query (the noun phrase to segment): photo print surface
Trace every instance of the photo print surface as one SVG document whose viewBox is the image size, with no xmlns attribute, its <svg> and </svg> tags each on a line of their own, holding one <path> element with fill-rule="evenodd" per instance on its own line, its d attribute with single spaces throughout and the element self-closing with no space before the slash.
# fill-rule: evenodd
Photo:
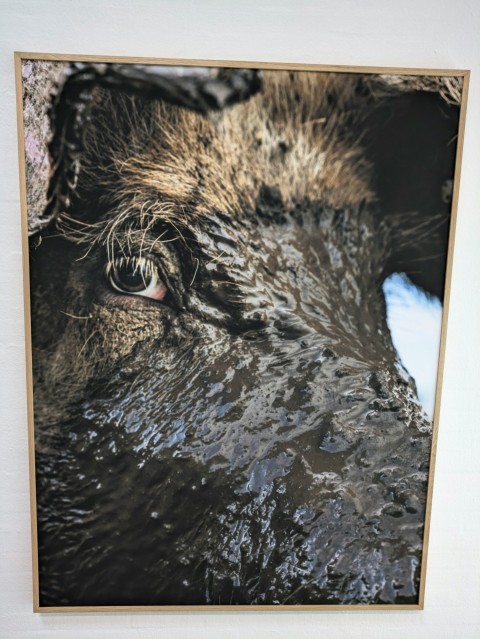
<svg viewBox="0 0 480 639">
<path fill-rule="evenodd" d="M 199 606 L 418 606 L 421 601 L 432 445 L 433 392 L 421 403 L 418 388 L 436 385 L 440 320 L 444 298 L 463 75 L 400 73 L 253 68 L 47 60 L 40 57 L 20 59 L 28 247 L 33 409 L 35 605 L 40 610 L 88 607 Z M 400 347 L 402 324 L 414 347 Z M 424 365 L 417 381 L 409 356 Z M 427 301 L 438 319 L 424 320 Z"/>
</svg>

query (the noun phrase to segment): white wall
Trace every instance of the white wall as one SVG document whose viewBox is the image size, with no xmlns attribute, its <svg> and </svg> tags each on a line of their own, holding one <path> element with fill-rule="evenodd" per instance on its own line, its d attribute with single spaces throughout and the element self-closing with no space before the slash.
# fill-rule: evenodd
<svg viewBox="0 0 480 639">
<path fill-rule="evenodd" d="M 203 0 L 41 0 L 0 0 L 1 128 L 1 181 L 0 350 L 2 365 L 0 382 L 1 442 L 0 472 L 2 493 L 0 523 L 0 636 L 10 639 L 28 637 L 70 639 L 91 638 L 210 637 L 214 638 L 258 637 L 399 638 L 472 639 L 480 636 L 479 488 L 480 428 L 478 401 L 480 350 L 479 324 L 480 314 L 480 176 L 480 3 L 476 0 Z M 13 65 L 13 50 L 26 51 L 322 63 L 472 69 L 459 210 L 434 497 L 424 612 L 319 613 L 63 614 L 32 614 L 26 410 L 25 399 L 20 217 Z"/>
</svg>

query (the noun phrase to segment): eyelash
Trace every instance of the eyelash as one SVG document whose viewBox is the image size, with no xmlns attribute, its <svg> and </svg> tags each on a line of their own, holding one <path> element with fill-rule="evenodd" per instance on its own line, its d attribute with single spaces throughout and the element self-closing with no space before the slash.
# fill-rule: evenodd
<svg viewBox="0 0 480 639">
<path fill-rule="evenodd" d="M 108 262 L 105 267 L 105 278 L 108 286 L 114 291 L 119 294 L 145 297 L 157 301 L 162 301 L 167 293 L 167 288 L 160 278 L 158 266 L 152 258 L 135 256 L 119 256 Z"/>
</svg>

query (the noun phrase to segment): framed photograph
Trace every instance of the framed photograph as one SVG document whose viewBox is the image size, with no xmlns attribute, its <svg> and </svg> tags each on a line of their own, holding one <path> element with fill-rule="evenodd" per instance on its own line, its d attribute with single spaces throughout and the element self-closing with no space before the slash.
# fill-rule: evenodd
<svg viewBox="0 0 480 639">
<path fill-rule="evenodd" d="M 468 72 L 452 70 L 353 68 L 293 64 L 97 58 L 25 53 L 16 55 L 20 163 L 24 233 L 25 288 L 35 611 L 241 609 L 422 609 L 424 596 L 429 520 Z"/>
</svg>

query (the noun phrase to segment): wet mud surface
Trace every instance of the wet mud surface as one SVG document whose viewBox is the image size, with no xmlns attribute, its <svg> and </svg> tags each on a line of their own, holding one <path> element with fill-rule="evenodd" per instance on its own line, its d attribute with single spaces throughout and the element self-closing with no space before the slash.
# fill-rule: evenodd
<svg viewBox="0 0 480 639">
<path fill-rule="evenodd" d="M 252 307 L 264 306 L 262 324 L 252 327 L 249 306 L 231 309 L 237 327 L 246 324 L 241 334 L 197 318 L 196 308 L 212 288 L 212 278 L 197 272 L 197 299 L 192 312 L 176 313 L 164 342 L 146 340 L 108 378 L 91 384 L 75 418 L 48 430 L 37 455 L 42 605 L 357 603 L 415 602 L 417 597 L 430 443 L 430 426 L 416 401 L 412 385 L 395 361 L 395 353 L 374 334 L 389 335 L 380 314 L 368 324 L 337 309 L 346 294 L 325 277 L 319 279 L 305 258 L 313 234 L 290 219 L 279 228 L 265 227 L 255 242 L 247 271 L 239 272 L 243 283 L 255 274 L 256 285 L 249 290 Z M 259 243 L 271 248 L 275 241 L 282 251 L 256 251 Z M 217 306 L 226 312 L 229 304 L 222 298 Z M 369 318 L 367 307 L 354 310 Z"/>
</svg>

